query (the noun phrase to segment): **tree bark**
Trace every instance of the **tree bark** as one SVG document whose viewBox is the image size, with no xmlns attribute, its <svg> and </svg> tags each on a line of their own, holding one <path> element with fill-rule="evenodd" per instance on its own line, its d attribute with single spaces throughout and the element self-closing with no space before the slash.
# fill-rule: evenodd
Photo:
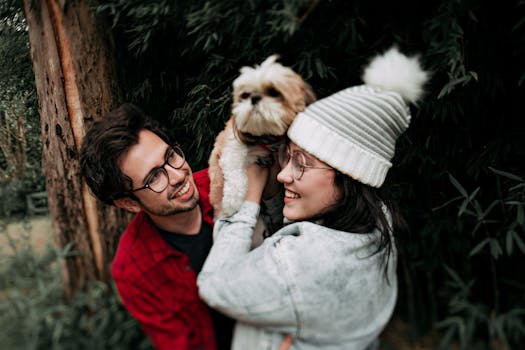
<svg viewBox="0 0 525 350">
<path fill-rule="evenodd" d="M 109 276 L 109 263 L 114 253 L 117 236 L 122 230 L 128 219 L 127 215 L 118 209 L 102 205 L 92 196 L 80 175 L 79 166 L 79 150 L 86 130 L 94 120 L 117 106 L 121 99 L 116 72 L 111 34 L 104 22 L 93 14 L 85 0 L 24 0 L 24 10 L 28 25 L 32 60 L 38 97 L 43 145 L 42 167 L 46 180 L 51 219 L 58 248 L 64 248 L 71 244 L 75 253 L 65 258 L 63 264 L 64 288 L 68 297 L 84 287 L 89 280 L 107 280 Z"/>
</svg>

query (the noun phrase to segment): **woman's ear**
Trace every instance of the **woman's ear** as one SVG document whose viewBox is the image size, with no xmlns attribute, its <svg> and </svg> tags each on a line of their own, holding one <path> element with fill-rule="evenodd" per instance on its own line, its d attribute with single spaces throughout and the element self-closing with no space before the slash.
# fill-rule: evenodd
<svg viewBox="0 0 525 350">
<path fill-rule="evenodd" d="M 136 213 L 140 211 L 142 208 L 139 203 L 139 202 L 129 197 L 125 197 L 118 199 L 114 200 L 114 205 L 127 211 L 132 213 Z"/>
</svg>

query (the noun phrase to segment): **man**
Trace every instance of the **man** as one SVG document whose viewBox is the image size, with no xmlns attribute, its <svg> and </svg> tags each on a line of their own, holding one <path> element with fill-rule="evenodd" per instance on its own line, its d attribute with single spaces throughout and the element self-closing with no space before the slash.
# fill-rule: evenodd
<svg viewBox="0 0 525 350">
<path fill-rule="evenodd" d="M 113 277 L 124 305 L 139 322 L 157 349 L 229 349 L 233 321 L 208 308 L 198 297 L 196 278 L 212 245 L 213 211 L 208 199 L 209 183 L 207 169 L 193 173 L 181 149 L 170 143 L 164 133 L 136 107 L 126 104 L 95 123 L 85 136 L 80 156 L 81 170 L 93 194 L 106 204 L 114 205 L 136 214 L 121 237 L 112 266 Z"/>
</svg>

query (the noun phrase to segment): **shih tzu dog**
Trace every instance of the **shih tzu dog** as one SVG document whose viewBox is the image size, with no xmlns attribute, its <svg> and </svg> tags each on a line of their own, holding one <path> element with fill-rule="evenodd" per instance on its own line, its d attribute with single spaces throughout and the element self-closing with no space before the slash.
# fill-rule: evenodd
<svg viewBox="0 0 525 350">
<path fill-rule="evenodd" d="M 276 62 L 279 55 L 272 55 L 259 66 L 241 68 L 239 77 L 233 81 L 233 98 L 232 117 L 227 121 L 225 129 L 217 136 L 209 161 L 209 174 L 211 183 L 210 194 L 210 201 L 214 208 L 215 218 L 230 216 L 238 210 L 242 204 L 247 190 L 246 166 L 254 162 L 263 163 L 270 158 L 270 153 L 277 150 L 289 126 L 297 114 L 305 109 L 307 105 L 315 101 L 315 96 L 308 84 L 296 73 L 291 69 Z"/>
</svg>

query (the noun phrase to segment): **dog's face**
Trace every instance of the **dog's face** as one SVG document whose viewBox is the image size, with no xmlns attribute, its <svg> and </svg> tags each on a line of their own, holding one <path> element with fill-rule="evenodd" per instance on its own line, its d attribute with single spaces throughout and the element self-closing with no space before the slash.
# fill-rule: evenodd
<svg viewBox="0 0 525 350">
<path fill-rule="evenodd" d="M 276 62 L 278 55 L 272 55 L 259 66 L 253 67 L 242 67 L 240 76 L 233 82 L 234 92 L 233 113 L 236 131 L 253 136 L 272 135 L 283 135 L 297 114 L 305 109 L 307 105 L 315 101 L 315 97 L 309 85 L 305 83 L 301 77 L 291 69 Z"/>
</svg>

